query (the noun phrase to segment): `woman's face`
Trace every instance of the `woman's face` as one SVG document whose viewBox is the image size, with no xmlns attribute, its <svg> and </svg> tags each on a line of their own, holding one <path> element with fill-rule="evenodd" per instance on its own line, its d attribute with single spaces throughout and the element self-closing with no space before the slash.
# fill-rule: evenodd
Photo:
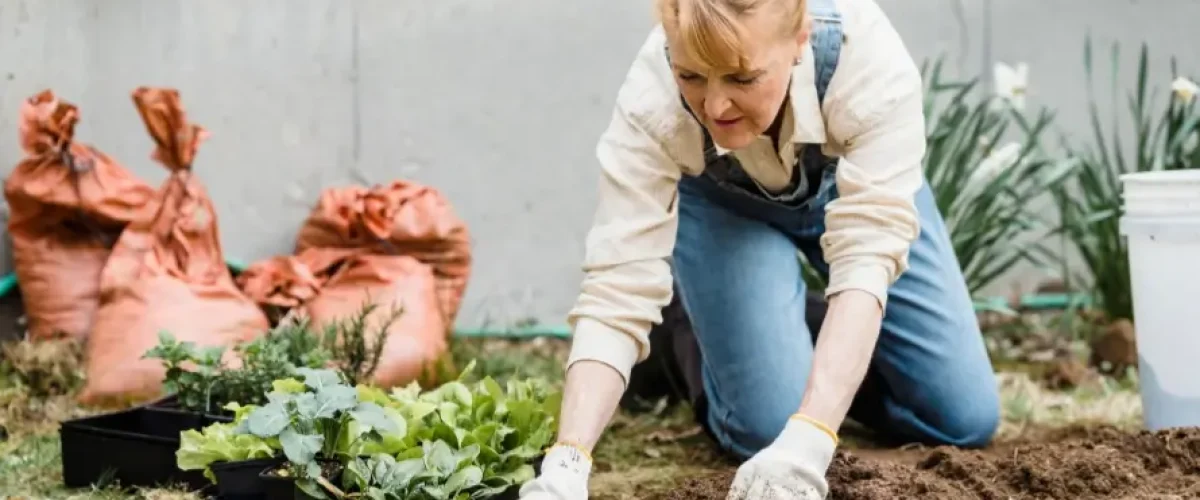
<svg viewBox="0 0 1200 500">
<path fill-rule="evenodd" d="M 717 145 L 730 150 L 745 147 L 767 130 L 775 120 L 787 94 L 791 73 L 806 37 L 804 33 L 794 37 L 778 36 L 779 20 L 766 13 L 743 16 L 740 20 L 745 32 L 752 34 L 743 41 L 743 55 L 748 62 L 748 67 L 735 71 L 705 70 L 703 65 L 689 58 L 674 30 L 667 30 L 668 47 L 675 77 L 684 99 L 702 125 L 708 130 Z"/>
</svg>

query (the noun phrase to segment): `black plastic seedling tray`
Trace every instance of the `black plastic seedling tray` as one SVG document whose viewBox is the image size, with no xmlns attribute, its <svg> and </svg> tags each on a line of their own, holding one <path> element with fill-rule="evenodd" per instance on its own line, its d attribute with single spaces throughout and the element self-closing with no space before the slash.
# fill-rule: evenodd
<svg viewBox="0 0 1200 500">
<path fill-rule="evenodd" d="M 211 485 L 201 471 L 180 471 L 176 464 L 176 452 L 180 445 L 180 433 L 187 430 L 198 429 L 215 422 L 229 422 L 230 418 L 192 413 L 174 409 L 156 407 L 152 404 L 121 411 L 76 419 L 63 422 L 60 431 L 64 485 L 70 488 L 82 488 L 101 483 L 116 483 L 123 487 L 182 485 L 194 490 L 208 490 Z"/>
<path fill-rule="evenodd" d="M 220 462 L 211 464 L 210 467 L 216 479 L 216 490 L 219 500 L 265 500 L 270 485 L 260 475 L 264 469 L 271 468 L 283 462 L 283 457 L 270 458 L 231 462 Z"/>
</svg>

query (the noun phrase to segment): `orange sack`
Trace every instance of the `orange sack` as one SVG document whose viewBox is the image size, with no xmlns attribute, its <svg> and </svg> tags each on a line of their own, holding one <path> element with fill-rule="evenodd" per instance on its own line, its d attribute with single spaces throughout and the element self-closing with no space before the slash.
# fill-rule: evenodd
<svg viewBox="0 0 1200 500">
<path fill-rule="evenodd" d="M 326 189 L 298 233 L 296 251 L 300 253 L 310 248 L 366 248 L 378 254 L 411 256 L 432 267 L 437 283 L 439 305 L 445 324 L 452 325 L 457 315 L 470 273 L 471 259 L 470 241 L 467 227 L 441 193 L 434 188 L 407 181 L 395 181 L 388 185 L 365 188 L 356 186 Z"/>
<path fill-rule="evenodd" d="M 319 327 L 356 316 L 366 303 L 377 305 L 367 318 L 367 332 L 378 332 L 398 308 L 403 311 L 387 330 L 383 351 L 372 381 L 382 387 L 405 385 L 435 371 L 438 361 L 447 353 L 446 324 L 442 320 L 436 292 L 436 281 L 430 266 L 408 256 L 374 255 L 362 249 L 341 249 L 311 248 L 296 256 L 282 256 L 255 263 L 238 276 L 238 281 L 247 294 L 261 304 L 290 308 L 300 307 L 299 311 Z"/>
<path fill-rule="evenodd" d="M 153 188 L 133 175 L 114 160 L 91 146 L 73 141 L 74 130 L 80 115 L 74 105 L 60 100 L 48 89 L 26 100 L 21 107 L 19 129 L 20 139 L 25 155 L 5 181 L 4 193 L 10 208 L 9 232 L 12 240 L 14 265 L 29 323 L 29 336 L 39 340 L 64 336 L 84 339 L 90 330 L 99 300 L 100 273 L 119 234 L 130 221 L 153 212 Z"/>
<path fill-rule="evenodd" d="M 157 147 L 152 157 L 172 172 L 157 194 L 160 208 L 152 217 L 133 222 L 119 238 L 101 277 L 101 303 L 86 351 L 86 385 L 79 400 L 90 405 L 120 405 L 145 401 L 161 395 L 164 370 L 159 361 L 140 358 L 157 343 L 159 331 L 170 331 L 179 341 L 190 341 L 200 346 L 227 345 L 249 340 L 266 331 L 269 325 L 263 311 L 237 287 L 225 263 L 219 240 L 216 213 L 204 188 L 191 170 L 197 147 L 208 135 L 203 128 L 187 123 L 177 90 L 139 87 L 132 97 Z"/>
</svg>

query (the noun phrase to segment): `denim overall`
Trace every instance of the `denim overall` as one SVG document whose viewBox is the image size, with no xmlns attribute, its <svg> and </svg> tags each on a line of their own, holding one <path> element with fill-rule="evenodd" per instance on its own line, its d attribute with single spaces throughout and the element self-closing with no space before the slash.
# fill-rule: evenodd
<svg viewBox="0 0 1200 500">
<path fill-rule="evenodd" d="M 750 178 L 734 155 L 719 156 L 705 130 L 705 169 L 699 176 L 684 176 L 679 183 L 679 226 L 672 267 L 677 292 L 690 319 L 701 354 L 702 395 L 696 406 L 705 429 L 728 451 L 745 459 L 772 442 L 800 405 L 811 367 L 816 334 L 805 324 L 805 287 L 798 252 L 802 252 L 823 277 L 829 274 L 820 246 L 826 205 L 837 198 L 836 173 L 839 159 L 823 156 L 819 144 L 796 145 L 797 159 L 790 185 L 779 193 L 767 192 Z M 982 446 L 991 439 L 1000 417 L 998 390 L 966 286 L 941 216 L 926 183 L 915 198 L 922 229 L 909 254 L 910 267 L 889 290 L 888 304 L 869 372 L 854 401 L 849 417 L 899 442 Z M 822 102 L 845 42 L 836 0 L 808 0 L 814 24 L 810 42 L 813 49 L 817 95 Z M 784 141 L 792 131 L 782 131 Z"/>
</svg>

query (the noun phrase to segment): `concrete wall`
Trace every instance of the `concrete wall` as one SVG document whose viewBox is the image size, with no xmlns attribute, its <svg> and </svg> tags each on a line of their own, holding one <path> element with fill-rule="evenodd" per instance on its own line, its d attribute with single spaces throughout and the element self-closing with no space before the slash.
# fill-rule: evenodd
<svg viewBox="0 0 1200 500">
<path fill-rule="evenodd" d="M 433 184 L 445 192 L 471 226 L 475 241 L 476 264 L 461 325 L 533 319 L 560 324 L 577 291 L 583 240 L 595 201 L 594 141 L 606 123 L 618 84 L 652 22 L 650 0 L 522 0 L 444 0 L 435 4 L 376 0 L 208 0 L 0 0 L 0 161 L 6 172 L 19 156 L 15 118 L 22 99 L 47 86 L 80 105 L 84 119 L 78 137 L 94 143 L 155 184 L 166 176 L 149 158 L 151 146 L 128 96 L 137 85 L 170 85 L 180 89 L 193 120 L 213 132 L 196 165 L 219 209 L 223 242 L 229 257 L 249 261 L 289 250 L 295 231 L 322 187 L 360 181 L 381 182 L 402 176 Z M 1086 130 L 1081 54 L 1085 32 L 1092 32 L 1100 43 L 1149 43 L 1156 60 L 1154 85 L 1167 85 L 1165 55 L 1181 54 L 1184 67 L 1200 73 L 1200 53 L 1195 51 L 1194 20 L 1200 19 L 1200 3 L 1193 0 L 880 0 L 918 59 L 946 54 L 956 74 L 973 75 L 990 69 L 992 60 L 1027 61 L 1031 67 L 1031 103 L 1055 105 L 1065 132 Z"/>
</svg>

